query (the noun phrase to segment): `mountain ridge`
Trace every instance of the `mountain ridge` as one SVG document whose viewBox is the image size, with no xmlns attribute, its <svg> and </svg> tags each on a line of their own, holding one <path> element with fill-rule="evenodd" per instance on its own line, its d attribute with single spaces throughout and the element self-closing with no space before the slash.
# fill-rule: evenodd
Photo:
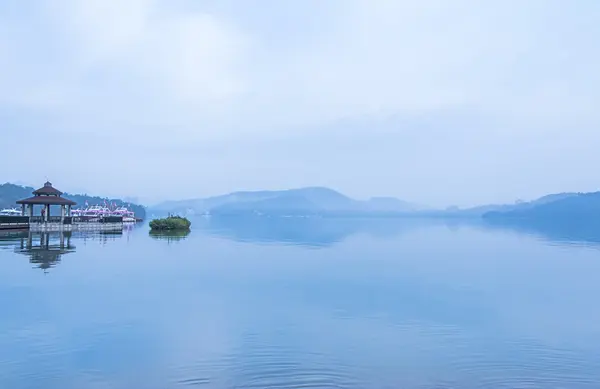
<svg viewBox="0 0 600 389">
<path fill-rule="evenodd" d="M 155 212 L 191 212 L 195 213 L 212 212 L 220 213 L 249 212 L 254 210 L 258 212 L 271 211 L 278 209 L 282 211 L 286 209 L 295 213 L 339 212 L 398 211 L 415 211 L 420 206 L 392 197 L 376 197 L 366 200 L 359 200 L 353 199 L 333 189 L 322 187 L 314 186 L 309 187 L 281 190 L 255 191 L 238 191 L 223 195 L 197 199 L 164 202 L 152 207 Z"/>
<path fill-rule="evenodd" d="M 527 215 L 538 217 L 548 210 L 566 203 L 563 213 L 568 213 L 571 207 L 594 207 L 596 196 L 592 193 L 565 192 L 545 195 L 530 201 L 520 201 L 510 204 L 490 204 L 466 208 L 450 207 L 446 209 L 431 209 L 392 197 L 377 196 L 364 200 L 356 200 L 333 189 L 322 187 L 307 187 L 294 189 L 258 191 L 240 191 L 207 198 L 166 202 L 152 208 L 154 212 L 187 213 L 208 213 L 219 216 L 246 215 L 291 216 L 380 216 L 442 218 L 469 218 L 512 217 Z M 600 207 L 600 195 L 598 195 L 598 207 Z M 587 200 L 585 204 L 580 203 Z"/>
<path fill-rule="evenodd" d="M 542 197 L 543 201 L 538 202 L 529 207 L 525 207 L 503 211 L 493 211 L 485 213 L 483 217 L 487 219 L 532 219 L 558 221 L 568 220 L 570 222 L 576 219 L 591 219 L 600 220 L 600 191 L 596 192 L 564 194 L 566 196 L 554 196 L 550 195 Z"/>
</svg>

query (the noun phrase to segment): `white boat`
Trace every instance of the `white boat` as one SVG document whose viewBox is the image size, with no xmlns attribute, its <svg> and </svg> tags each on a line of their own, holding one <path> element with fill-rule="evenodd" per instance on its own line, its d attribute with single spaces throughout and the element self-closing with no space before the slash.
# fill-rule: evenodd
<svg viewBox="0 0 600 389">
<path fill-rule="evenodd" d="M 111 212 L 111 216 L 123 217 L 123 222 L 128 223 L 134 223 L 136 222 L 135 213 L 127 208 L 125 207 L 120 207 Z"/>
<path fill-rule="evenodd" d="M 94 205 L 87 208 L 83 211 L 82 216 L 101 217 L 105 216 L 109 216 L 111 213 L 110 209 L 108 207 L 104 206 L 96 205 Z"/>
<path fill-rule="evenodd" d="M 104 206 L 96 205 L 92 205 L 94 206 L 89 206 L 85 208 L 75 209 L 71 210 L 71 216 L 73 217 L 80 218 L 88 222 L 100 221 L 100 219 L 106 216 L 112 215 L 110 209 Z"/>
<path fill-rule="evenodd" d="M 9 209 L 8 208 L 0 210 L 0 216 L 22 216 L 22 212 L 21 211 L 14 208 Z"/>
<path fill-rule="evenodd" d="M 114 206 L 112 210 L 108 206 L 94 205 L 93 206 L 89 206 L 83 209 L 75 209 L 70 212 L 73 217 L 79 217 L 87 219 L 89 221 L 99 220 L 103 217 L 111 216 L 122 217 L 125 223 L 136 223 L 135 213 L 127 208 L 123 206 L 119 207 Z"/>
<path fill-rule="evenodd" d="M 72 209 L 71 212 L 71 216 L 74 217 L 78 217 L 82 216 L 85 209 Z"/>
</svg>

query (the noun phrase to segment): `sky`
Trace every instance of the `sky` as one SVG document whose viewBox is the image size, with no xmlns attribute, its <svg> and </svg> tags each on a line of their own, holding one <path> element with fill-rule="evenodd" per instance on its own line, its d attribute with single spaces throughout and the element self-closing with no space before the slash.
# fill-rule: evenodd
<svg viewBox="0 0 600 389">
<path fill-rule="evenodd" d="M 283 189 L 307 186 L 327 186 L 356 198 L 391 196 L 432 206 L 469 205 L 531 199 L 551 192 L 600 190 L 600 41 L 600 2 L 593 0 L 418 0 L 28 0 L 3 0 L 0 10 L 0 181 L 40 186 L 48 178 L 60 190 L 107 196 L 134 196 L 145 202 L 202 197 L 240 190 Z"/>
</svg>

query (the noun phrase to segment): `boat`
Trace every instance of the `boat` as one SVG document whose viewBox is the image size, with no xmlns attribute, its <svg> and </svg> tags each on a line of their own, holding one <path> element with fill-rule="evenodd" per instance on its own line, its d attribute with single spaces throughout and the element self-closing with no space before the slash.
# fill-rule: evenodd
<svg viewBox="0 0 600 389">
<path fill-rule="evenodd" d="M 96 205 L 92 205 L 94 206 L 89 206 L 83 209 L 77 209 L 71 210 L 71 216 L 80 219 L 79 221 L 93 222 L 100 221 L 103 217 L 110 216 L 111 212 L 109 208 L 104 206 Z"/>
<path fill-rule="evenodd" d="M 111 212 L 111 216 L 113 216 L 122 217 L 124 223 L 134 223 L 137 221 L 135 217 L 135 213 L 127 208 L 125 207 L 120 207 Z"/>
<path fill-rule="evenodd" d="M 0 216 L 22 216 L 22 212 L 21 211 L 14 208 L 8 208 L 0 210 Z"/>
<path fill-rule="evenodd" d="M 71 216 L 74 217 L 78 217 L 82 216 L 85 210 L 86 209 L 72 209 L 71 212 Z"/>
<path fill-rule="evenodd" d="M 124 223 L 135 223 L 137 220 L 134 212 L 123 206 L 119 207 L 113 206 L 113 209 L 106 206 L 96 205 L 92 205 L 82 209 L 75 209 L 70 212 L 72 216 L 88 221 L 98 221 L 104 217 L 122 217 Z"/>
<path fill-rule="evenodd" d="M 83 211 L 82 216 L 95 217 L 100 217 L 109 216 L 111 212 L 109 208 L 104 206 L 96 205 L 94 205 L 87 208 Z"/>
</svg>

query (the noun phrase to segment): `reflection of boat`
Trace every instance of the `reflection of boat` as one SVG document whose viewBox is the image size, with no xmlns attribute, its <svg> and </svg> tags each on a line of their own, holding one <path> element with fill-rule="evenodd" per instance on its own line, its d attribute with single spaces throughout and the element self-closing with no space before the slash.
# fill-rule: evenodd
<svg viewBox="0 0 600 389">
<path fill-rule="evenodd" d="M 0 210 L 0 216 L 22 216 L 22 212 L 21 211 L 14 208 L 9 209 L 8 208 Z"/>
</svg>

